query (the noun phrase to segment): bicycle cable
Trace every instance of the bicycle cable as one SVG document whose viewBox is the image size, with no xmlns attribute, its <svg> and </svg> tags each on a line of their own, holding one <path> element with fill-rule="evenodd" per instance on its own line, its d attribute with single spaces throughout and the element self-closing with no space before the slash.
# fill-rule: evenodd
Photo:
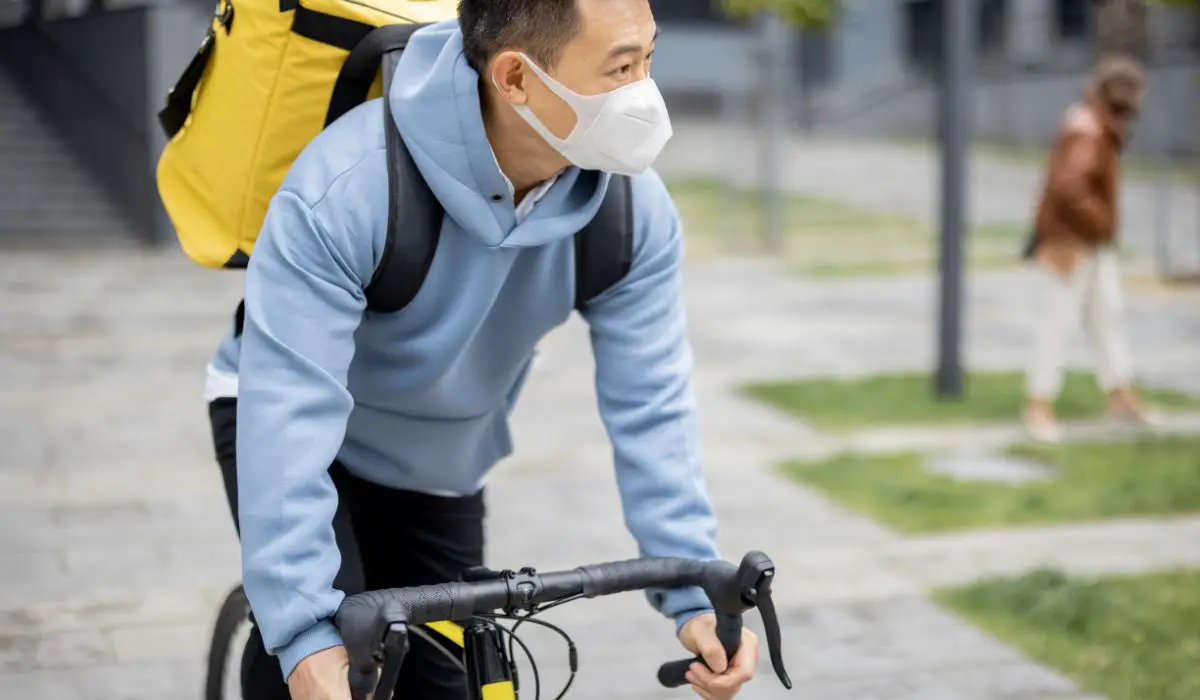
<svg viewBox="0 0 1200 700">
<path fill-rule="evenodd" d="M 541 688 L 540 677 L 535 659 L 530 649 L 520 638 L 515 635 L 512 629 L 496 624 L 497 629 L 508 635 L 510 641 L 508 658 L 513 677 L 514 691 L 519 692 L 519 683 L 516 666 L 513 661 L 512 642 L 515 641 L 522 649 L 529 660 L 534 678 L 534 685 L 535 691 L 534 700 L 539 700 Z M 509 616 L 484 614 L 473 616 L 478 619 L 482 619 L 493 623 L 497 620 L 504 619 L 514 619 Z"/>
<path fill-rule="evenodd" d="M 523 615 L 516 615 L 511 613 L 478 615 L 477 617 L 493 621 L 498 620 L 509 620 L 515 623 L 511 629 L 496 625 L 509 636 L 509 646 L 508 655 L 511 661 L 515 653 L 513 642 L 521 647 L 530 662 L 535 684 L 534 700 L 540 700 L 541 683 L 537 664 L 531 651 L 515 632 L 520 625 L 526 622 L 549 629 L 557 634 L 565 641 L 568 651 L 568 666 L 570 670 L 570 676 L 554 700 L 562 700 L 572 686 L 578 670 L 578 654 L 576 645 L 567 632 L 554 624 L 534 617 L 540 613 L 557 606 L 582 598 L 584 596 L 573 596 L 543 606 Z M 516 671 L 514 662 L 513 669 L 515 679 Z"/>
</svg>

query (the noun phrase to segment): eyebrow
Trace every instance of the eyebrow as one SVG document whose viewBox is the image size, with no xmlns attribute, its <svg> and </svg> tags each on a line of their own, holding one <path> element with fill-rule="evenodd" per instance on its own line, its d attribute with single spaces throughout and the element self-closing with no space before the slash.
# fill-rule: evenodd
<svg viewBox="0 0 1200 700">
<path fill-rule="evenodd" d="M 608 59 L 612 59 L 626 54 L 635 53 L 642 53 L 646 49 L 639 43 L 627 43 L 618 45 L 609 50 Z M 655 33 L 651 43 L 656 42 L 661 34 L 661 29 L 656 26 Z"/>
</svg>

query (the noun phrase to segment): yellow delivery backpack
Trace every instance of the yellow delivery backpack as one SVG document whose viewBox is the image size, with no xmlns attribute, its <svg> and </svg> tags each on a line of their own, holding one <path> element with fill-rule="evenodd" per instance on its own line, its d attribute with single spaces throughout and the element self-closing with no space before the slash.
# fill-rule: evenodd
<svg viewBox="0 0 1200 700">
<path fill-rule="evenodd" d="M 396 47 L 370 44 L 384 32 L 372 32 L 379 26 L 403 24 L 424 24 L 456 16 L 456 0 L 220 0 L 200 48 L 169 95 L 158 119 L 169 139 L 157 166 L 157 182 L 161 198 L 187 256 L 204 267 L 245 267 L 271 200 L 298 154 L 326 125 L 356 105 L 380 94 L 379 55 Z"/>
</svg>

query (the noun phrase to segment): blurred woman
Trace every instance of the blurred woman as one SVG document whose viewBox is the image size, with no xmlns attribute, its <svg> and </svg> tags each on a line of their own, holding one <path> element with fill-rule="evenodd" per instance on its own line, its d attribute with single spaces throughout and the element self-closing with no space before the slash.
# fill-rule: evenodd
<svg viewBox="0 0 1200 700">
<path fill-rule="evenodd" d="M 1054 443 L 1062 437 L 1052 406 L 1061 389 L 1066 341 L 1081 317 L 1094 351 L 1098 384 L 1108 393 L 1110 416 L 1146 424 L 1151 418 L 1132 386 L 1132 370 L 1122 319 L 1122 294 L 1117 242 L 1120 155 L 1145 93 L 1145 74 L 1135 60 L 1121 56 L 1102 58 L 1088 80 L 1083 100 L 1068 109 L 1050 155 L 1044 189 L 1037 210 L 1034 235 L 1027 253 L 1045 274 L 1046 289 L 1033 362 L 1029 370 L 1024 421 L 1033 438 Z"/>
</svg>

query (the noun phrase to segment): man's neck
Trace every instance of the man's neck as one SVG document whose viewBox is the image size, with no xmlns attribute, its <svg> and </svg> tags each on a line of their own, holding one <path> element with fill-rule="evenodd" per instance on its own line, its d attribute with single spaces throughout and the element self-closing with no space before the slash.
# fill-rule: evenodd
<svg viewBox="0 0 1200 700">
<path fill-rule="evenodd" d="M 527 193 L 541 183 L 554 177 L 565 168 L 563 159 L 507 104 L 497 97 L 494 92 L 481 83 L 483 118 L 486 134 L 501 171 L 513 185 L 518 203 Z"/>
</svg>

